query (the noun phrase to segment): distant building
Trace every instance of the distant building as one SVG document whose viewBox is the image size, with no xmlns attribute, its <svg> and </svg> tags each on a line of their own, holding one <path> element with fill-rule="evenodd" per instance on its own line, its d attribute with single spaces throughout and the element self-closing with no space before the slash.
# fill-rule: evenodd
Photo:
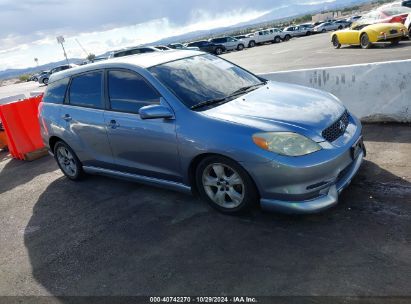
<svg viewBox="0 0 411 304">
<path fill-rule="evenodd" d="M 342 12 L 340 11 L 335 11 L 337 12 L 332 12 L 320 13 L 312 16 L 312 21 L 313 23 L 317 22 L 330 20 L 339 18 L 342 16 Z"/>
</svg>

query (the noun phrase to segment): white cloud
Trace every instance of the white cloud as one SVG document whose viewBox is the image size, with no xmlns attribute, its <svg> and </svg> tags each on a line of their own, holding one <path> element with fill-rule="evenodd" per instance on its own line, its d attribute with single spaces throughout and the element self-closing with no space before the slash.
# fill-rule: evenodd
<svg viewBox="0 0 411 304">
<path fill-rule="evenodd" d="M 97 31 L 75 35 L 70 35 L 66 37 L 65 47 L 68 56 L 72 58 L 84 58 L 86 55 L 76 40 L 78 40 L 87 51 L 96 54 L 100 54 L 110 50 L 146 43 L 153 42 L 167 37 L 174 36 L 189 32 L 217 28 L 225 26 L 230 26 L 242 22 L 254 19 L 267 13 L 267 11 L 244 10 L 236 10 L 229 12 L 222 12 L 219 14 L 211 14 L 203 10 L 194 10 L 190 16 L 190 22 L 186 25 L 180 25 L 170 22 L 168 18 L 157 19 L 142 23 L 103 31 Z M 17 47 L 10 48 L 0 51 L 2 55 L 0 58 L 0 70 L 11 68 L 21 68 L 29 66 L 34 66 L 34 57 L 38 58 L 40 64 L 64 59 L 61 46 L 57 44 L 55 36 L 48 35 L 43 38 L 27 44 L 22 44 Z M 6 38 L 10 40 L 9 44 L 12 45 L 12 41 L 18 41 L 24 38 L 14 36 Z"/>
</svg>

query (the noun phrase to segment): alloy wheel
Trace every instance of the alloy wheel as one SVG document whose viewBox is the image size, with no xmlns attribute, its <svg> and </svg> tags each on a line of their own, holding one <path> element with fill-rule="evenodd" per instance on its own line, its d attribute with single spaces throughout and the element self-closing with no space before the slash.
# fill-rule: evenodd
<svg viewBox="0 0 411 304">
<path fill-rule="evenodd" d="M 75 177 L 77 174 L 77 167 L 76 160 L 74 156 L 66 147 L 62 146 L 61 146 L 57 148 L 57 159 L 59 163 L 61 168 L 64 172 L 66 174 L 71 177 Z"/>
<path fill-rule="evenodd" d="M 212 163 L 205 168 L 202 175 L 202 183 L 207 196 L 216 204 L 224 208 L 230 209 L 238 207 L 243 201 L 245 193 L 245 186 L 240 174 L 226 164 L 218 163 Z"/>
</svg>

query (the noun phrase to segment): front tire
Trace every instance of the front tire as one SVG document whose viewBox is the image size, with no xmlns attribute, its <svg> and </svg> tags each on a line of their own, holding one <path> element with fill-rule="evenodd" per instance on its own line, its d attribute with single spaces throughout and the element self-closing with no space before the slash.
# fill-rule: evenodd
<svg viewBox="0 0 411 304">
<path fill-rule="evenodd" d="M 274 39 L 274 43 L 280 43 L 281 42 L 281 38 L 278 36 L 277 35 Z"/>
<path fill-rule="evenodd" d="M 215 54 L 217 55 L 221 55 L 223 51 L 222 48 L 218 47 L 215 49 Z"/>
<path fill-rule="evenodd" d="M 284 41 L 289 41 L 291 38 L 292 37 L 288 34 L 284 37 Z"/>
<path fill-rule="evenodd" d="M 371 48 L 372 45 L 367 34 L 365 33 L 361 35 L 360 40 L 360 44 L 363 49 L 367 49 Z"/>
<path fill-rule="evenodd" d="M 197 188 L 201 197 L 212 207 L 223 213 L 230 214 L 239 213 L 247 210 L 258 202 L 258 192 L 251 178 L 248 174 L 239 164 L 232 160 L 221 156 L 211 156 L 202 160 L 197 167 L 196 172 L 196 180 Z"/>
<path fill-rule="evenodd" d="M 251 48 L 255 46 L 255 41 L 250 41 L 249 44 L 250 49 Z"/>
<path fill-rule="evenodd" d="M 43 82 L 44 85 L 48 85 L 48 81 L 49 79 L 48 78 L 44 78 L 42 82 Z"/>
<path fill-rule="evenodd" d="M 392 46 L 395 46 L 399 44 L 401 39 L 399 38 L 397 38 L 390 41 L 390 42 Z"/>
<path fill-rule="evenodd" d="M 76 181 L 82 179 L 84 176 L 84 172 L 80 161 L 74 152 L 67 144 L 62 141 L 58 141 L 54 147 L 54 156 L 57 163 L 63 173 L 67 177 L 71 180 Z"/>
<path fill-rule="evenodd" d="M 237 47 L 237 50 L 240 51 L 244 49 L 244 45 L 243 44 L 239 44 Z"/>
<path fill-rule="evenodd" d="M 337 49 L 339 49 L 341 47 L 341 43 L 340 45 L 337 35 L 334 35 L 332 39 L 332 43 L 334 48 Z"/>
</svg>

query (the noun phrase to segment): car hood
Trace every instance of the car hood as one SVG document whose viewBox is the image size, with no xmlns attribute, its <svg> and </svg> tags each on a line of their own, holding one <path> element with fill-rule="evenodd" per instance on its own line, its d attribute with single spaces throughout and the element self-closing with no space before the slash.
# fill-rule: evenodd
<svg viewBox="0 0 411 304">
<path fill-rule="evenodd" d="M 262 131 L 286 131 L 297 132 L 318 141 L 324 141 L 320 133 L 338 119 L 344 113 L 345 108 L 338 99 L 329 93 L 306 87 L 295 85 L 276 82 L 268 82 L 266 85 L 227 103 L 221 105 L 202 112 L 203 115 L 235 123 L 249 126 Z"/>
</svg>

